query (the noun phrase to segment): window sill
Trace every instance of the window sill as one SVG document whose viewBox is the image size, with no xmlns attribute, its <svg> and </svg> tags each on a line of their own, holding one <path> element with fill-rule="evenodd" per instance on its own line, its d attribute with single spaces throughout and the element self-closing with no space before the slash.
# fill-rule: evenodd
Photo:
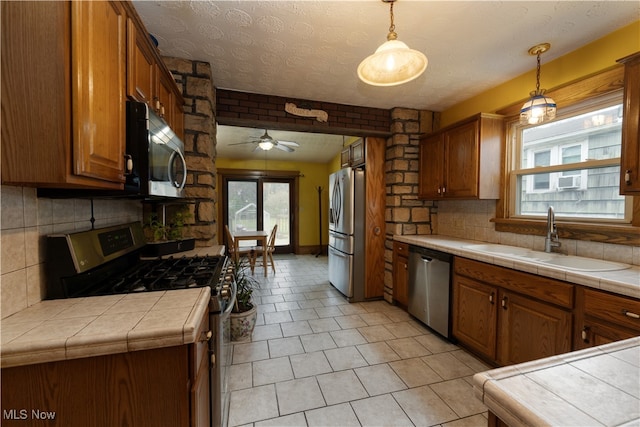
<svg viewBox="0 0 640 427">
<path fill-rule="evenodd" d="M 590 241 L 614 244 L 636 246 L 640 246 L 640 227 L 629 225 L 594 224 L 575 222 L 565 222 L 556 219 L 557 226 L 559 237 L 568 239 Z M 493 218 L 491 221 L 495 223 L 495 230 L 501 232 L 509 232 L 517 234 L 527 234 L 532 235 L 545 236 L 547 232 L 547 226 L 546 219 L 540 220 L 531 220 L 503 218 Z"/>
</svg>

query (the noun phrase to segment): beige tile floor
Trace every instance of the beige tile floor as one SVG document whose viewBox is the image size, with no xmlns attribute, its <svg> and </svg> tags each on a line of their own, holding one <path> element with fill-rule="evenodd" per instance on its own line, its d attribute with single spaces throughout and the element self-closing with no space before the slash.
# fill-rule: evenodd
<svg viewBox="0 0 640 427">
<path fill-rule="evenodd" d="M 349 304 L 344 297 L 327 282 L 327 258 L 310 255 L 276 255 L 276 273 L 264 278 L 260 273 L 261 289 L 254 294 L 259 309 L 258 320 L 251 342 L 234 343 L 230 380 L 231 397 L 228 426 L 437 426 L 450 427 L 487 426 L 487 408 L 474 396 L 471 381 L 472 375 L 490 368 L 462 349 L 442 339 L 402 310 L 384 301 Z"/>
</svg>

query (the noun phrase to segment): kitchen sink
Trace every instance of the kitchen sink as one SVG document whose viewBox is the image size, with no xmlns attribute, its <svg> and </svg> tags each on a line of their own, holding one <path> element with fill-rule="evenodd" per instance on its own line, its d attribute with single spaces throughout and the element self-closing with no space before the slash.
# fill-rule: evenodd
<svg viewBox="0 0 640 427">
<path fill-rule="evenodd" d="M 511 258 L 552 266 L 560 267 L 568 270 L 589 272 L 600 271 L 613 271 L 626 269 L 632 267 L 627 264 L 577 256 L 571 256 L 554 253 L 548 253 L 514 246 L 495 244 L 476 244 L 466 246 L 463 248 L 475 251 Z"/>
<path fill-rule="evenodd" d="M 631 267 L 630 265 L 616 262 L 595 259 L 576 256 L 554 255 L 550 259 L 543 261 L 544 263 L 578 271 L 611 271 L 627 269 Z"/>
</svg>

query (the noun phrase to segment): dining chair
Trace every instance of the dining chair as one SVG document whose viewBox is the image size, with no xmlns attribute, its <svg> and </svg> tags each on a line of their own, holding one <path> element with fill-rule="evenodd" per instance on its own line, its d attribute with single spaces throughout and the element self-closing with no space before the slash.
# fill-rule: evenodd
<svg viewBox="0 0 640 427">
<path fill-rule="evenodd" d="M 252 264 L 252 272 L 254 268 L 257 260 L 263 260 L 263 254 L 265 250 L 267 254 L 268 260 L 275 275 L 275 266 L 273 257 L 273 253 L 275 249 L 275 242 L 277 231 L 277 224 L 275 224 L 269 236 L 266 249 L 260 246 L 253 247 L 254 251 L 251 256 Z M 262 267 L 267 268 L 267 265 Z"/>
<path fill-rule="evenodd" d="M 240 258 L 240 256 L 246 256 L 249 261 L 251 267 L 252 275 L 254 271 L 254 266 L 255 262 L 253 260 L 254 256 L 254 248 L 240 248 L 236 243 L 234 238 L 229 229 L 228 225 L 225 225 L 225 229 L 227 240 L 227 247 L 229 255 L 237 262 Z"/>
</svg>

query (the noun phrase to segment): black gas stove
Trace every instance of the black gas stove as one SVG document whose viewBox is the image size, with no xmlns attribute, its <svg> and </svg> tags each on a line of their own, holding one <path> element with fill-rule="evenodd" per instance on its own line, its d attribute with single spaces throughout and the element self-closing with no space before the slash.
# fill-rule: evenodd
<svg viewBox="0 0 640 427">
<path fill-rule="evenodd" d="M 177 255 L 151 259 L 141 258 L 140 253 L 145 244 L 140 222 L 76 233 L 53 235 L 47 237 L 47 264 L 48 274 L 47 299 L 69 298 L 195 288 L 209 286 L 214 297 L 218 291 L 223 274 L 226 270 L 227 258 L 223 256 L 204 256 L 186 257 Z"/>
</svg>

